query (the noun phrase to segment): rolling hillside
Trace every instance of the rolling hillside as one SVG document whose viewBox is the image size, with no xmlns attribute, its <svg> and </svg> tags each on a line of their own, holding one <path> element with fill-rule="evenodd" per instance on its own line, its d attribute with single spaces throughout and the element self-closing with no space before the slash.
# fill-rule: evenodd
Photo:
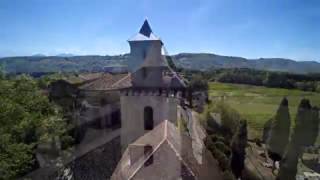
<svg viewBox="0 0 320 180">
<path fill-rule="evenodd" d="M 276 58 L 247 59 L 239 57 L 224 56 L 212 54 L 200 53 L 180 53 L 171 57 L 177 66 L 190 69 L 205 70 L 215 68 L 248 68 L 273 71 L 281 71 L 295 73 L 313 73 L 320 72 L 320 63 L 313 61 L 296 61 L 288 59 Z M 86 71 L 102 71 L 104 66 L 125 65 L 128 59 L 128 54 L 124 55 L 112 56 L 98 56 L 94 55 L 88 56 L 33 56 L 0 58 L 0 63 L 8 73 L 23 73 L 46 72 L 58 72 L 63 71 L 63 72 Z"/>
<path fill-rule="evenodd" d="M 278 58 L 269 58 L 251 59 L 247 59 L 239 57 L 223 56 L 212 54 L 199 54 L 183 53 L 181 54 L 175 55 L 173 59 L 174 59 L 177 65 L 187 68 L 194 69 L 199 69 L 204 70 L 212 68 L 249 68 L 261 70 L 275 71 L 279 71 L 295 73 L 313 73 L 320 72 L 320 63 L 313 61 L 296 61 L 288 59 Z"/>
</svg>

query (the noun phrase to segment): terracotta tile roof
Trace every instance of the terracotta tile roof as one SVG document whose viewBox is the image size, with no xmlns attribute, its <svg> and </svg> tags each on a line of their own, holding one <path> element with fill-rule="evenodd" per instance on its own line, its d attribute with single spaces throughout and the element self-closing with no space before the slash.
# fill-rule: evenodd
<svg viewBox="0 0 320 180">
<path fill-rule="evenodd" d="M 93 81 L 86 83 L 79 87 L 80 89 L 85 90 L 111 90 L 123 88 L 128 87 L 130 87 L 131 83 L 131 79 L 129 74 L 118 74 L 114 75 L 110 74 L 104 74 L 99 78 L 98 78 Z"/>
<path fill-rule="evenodd" d="M 132 85 L 132 83 L 131 74 L 127 74 L 127 75 L 118 81 L 113 84 L 112 87 L 114 89 L 118 89 L 131 87 Z"/>
<path fill-rule="evenodd" d="M 94 80 L 102 76 L 104 74 L 102 73 L 81 73 L 83 74 L 76 75 L 72 75 L 64 77 L 63 80 L 71 84 L 80 84 L 90 81 Z"/>
<path fill-rule="evenodd" d="M 79 74 L 78 77 L 86 81 L 96 79 L 102 76 L 104 74 L 102 73 L 88 73 L 84 74 Z"/>
</svg>

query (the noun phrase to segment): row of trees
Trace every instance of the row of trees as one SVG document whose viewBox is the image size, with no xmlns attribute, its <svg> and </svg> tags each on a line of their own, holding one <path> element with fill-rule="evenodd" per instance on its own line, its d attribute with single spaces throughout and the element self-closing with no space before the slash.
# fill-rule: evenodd
<svg viewBox="0 0 320 180">
<path fill-rule="evenodd" d="M 283 98 L 283 99 L 273 119 L 272 119 L 265 124 L 264 136 L 263 138 L 266 142 L 267 147 L 270 158 L 274 161 L 281 161 L 280 166 L 280 170 L 277 179 L 281 180 L 288 179 L 295 179 L 297 171 L 297 165 L 299 157 L 301 157 L 305 148 L 314 145 L 317 138 L 319 131 L 319 125 L 320 121 L 319 114 L 319 109 L 316 107 L 312 107 L 309 100 L 305 99 L 302 99 L 298 107 L 297 113 L 295 119 L 295 125 L 292 132 L 290 132 L 291 123 L 288 102 L 287 98 Z"/>
<path fill-rule="evenodd" d="M 292 89 L 297 89 L 305 91 L 309 91 L 320 92 L 320 74 L 293 74 L 281 72 L 276 72 L 264 71 L 249 69 L 215 69 L 217 70 L 206 71 L 206 72 L 187 70 L 182 71 L 187 77 L 191 77 L 195 74 L 200 75 L 202 80 L 223 82 L 228 83 L 233 83 L 254 85 L 261 86 Z"/>
<path fill-rule="evenodd" d="M 222 102 L 218 102 L 214 104 L 209 104 L 203 114 L 206 123 L 206 127 L 208 135 L 206 139 L 205 143 L 207 147 L 212 154 L 217 160 L 221 169 L 223 172 L 224 179 L 237 179 L 242 177 L 245 164 L 244 165 L 246 153 L 245 149 L 247 145 L 247 122 L 241 119 L 239 114 L 224 103 Z M 221 119 L 220 125 L 218 120 L 211 116 L 212 113 L 220 114 L 219 115 Z"/>
<path fill-rule="evenodd" d="M 54 104 L 50 103 L 48 99 L 40 89 L 36 80 L 28 76 L 23 75 L 9 78 L 0 72 L 0 125 L 0 179 L 14 179 L 23 175 L 33 169 L 38 167 L 35 157 L 36 148 L 38 144 L 51 141 L 55 137 L 62 137 L 67 138 L 66 131 L 66 125 L 58 109 Z"/>
</svg>

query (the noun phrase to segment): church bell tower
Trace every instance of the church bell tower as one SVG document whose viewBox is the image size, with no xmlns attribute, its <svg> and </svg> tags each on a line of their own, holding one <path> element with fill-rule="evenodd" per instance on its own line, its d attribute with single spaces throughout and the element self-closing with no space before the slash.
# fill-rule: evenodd
<svg viewBox="0 0 320 180">
<path fill-rule="evenodd" d="M 121 90 L 121 129 L 121 142 L 123 150 L 132 142 L 144 134 L 163 121 L 166 120 L 176 123 L 177 119 L 177 108 L 182 97 L 182 94 L 185 90 L 185 84 L 176 73 L 169 67 L 165 58 L 162 54 L 162 50 L 163 42 L 153 32 L 147 20 L 145 20 L 139 32 L 134 36 L 128 40 L 130 47 L 130 54 L 128 62 L 129 72 L 130 70 L 129 78 L 130 76 L 131 86 L 125 89 Z"/>
</svg>

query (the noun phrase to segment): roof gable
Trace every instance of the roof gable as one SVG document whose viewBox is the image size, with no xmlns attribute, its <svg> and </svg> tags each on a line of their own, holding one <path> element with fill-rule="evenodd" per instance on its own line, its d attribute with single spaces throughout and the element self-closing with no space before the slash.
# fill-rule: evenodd
<svg viewBox="0 0 320 180">
<path fill-rule="evenodd" d="M 122 88 L 130 87 L 131 85 L 131 81 L 130 74 L 116 74 L 114 75 L 110 74 L 106 73 L 108 74 L 104 74 L 99 78 L 93 81 L 86 83 L 79 87 L 82 90 L 95 90 L 99 91 L 108 90 L 114 90 Z"/>
<path fill-rule="evenodd" d="M 184 178 L 182 179 L 212 179 L 216 178 L 218 180 L 222 179 L 217 162 L 213 158 L 211 154 L 205 148 L 203 154 L 203 160 L 200 164 L 193 155 L 192 141 L 191 137 L 188 136 L 179 131 L 175 125 L 167 120 L 165 120 L 157 126 L 151 131 L 139 138 L 126 149 L 112 177 L 113 180 L 134 179 L 156 177 L 163 177 L 167 179 L 174 176 L 179 176 Z M 153 148 L 152 152 L 146 156 L 142 156 L 138 158 L 134 162 L 130 162 L 130 146 L 145 146 L 143 145 L 152 146 Z M 145 167 L 144 164 L 153 155 L 154 161 L 152 166 Z"/>
</svg>

